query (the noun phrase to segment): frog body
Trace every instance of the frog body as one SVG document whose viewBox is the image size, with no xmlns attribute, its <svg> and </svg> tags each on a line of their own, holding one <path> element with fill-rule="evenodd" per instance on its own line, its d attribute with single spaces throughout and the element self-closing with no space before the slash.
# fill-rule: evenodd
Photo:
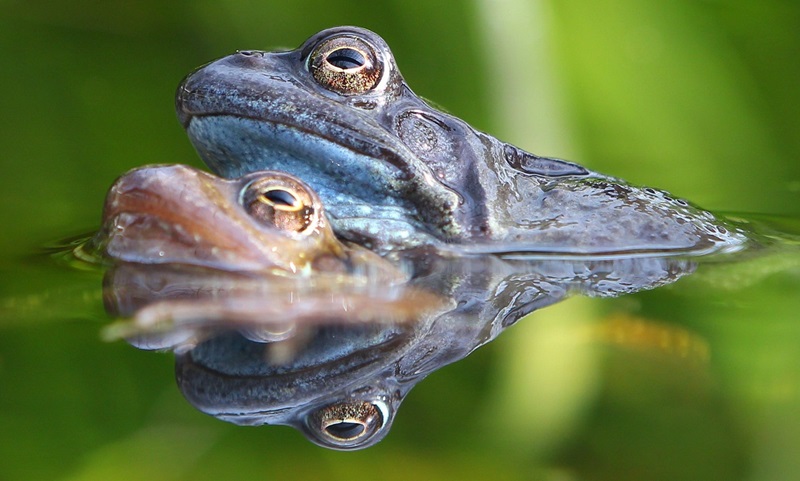
<svg viewBox="0 0 800 481">
<path fill-rule="evenodd" d="M 381 252 L 428 245 L 472 252 L 587 255 L 675 254 L 690 255 L 738 248 L 746 242 L 746 235 L 729 222 L 661 190 L 635 186 L 568 161 L 535 155 L 472 128 L 464 121 L 436 109 L 415 94 L 405 82 L 386 43 L 375 33 L 352 26 L 321 31 L 295 50 L 284 52 L 241 51 L 197 69 L 179 85 L 176 103 L 178 116 L 201 157 L 217 174 L 232 177 L 267 168 L 289 172 L 309 183 L 326 204 L 335 234 Z"/>
</svg>

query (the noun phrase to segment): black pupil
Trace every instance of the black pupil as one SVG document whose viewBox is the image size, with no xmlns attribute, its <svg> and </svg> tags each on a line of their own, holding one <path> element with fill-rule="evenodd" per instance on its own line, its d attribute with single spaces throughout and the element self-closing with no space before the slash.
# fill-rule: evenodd
<svg viewBox="0 0 800 481">
<path fill-rule="evenodd" d="M 275 205 L 282 205 L 292 207 L 297 204 L 297 199 L 290 193 L 284 190 L 273 190 L 262 193 L 264 197 L 269 200 Z"/>
<path fill-rule="evenodd" d="M 361 434 L 365 428 L 363 424 L 350 422 L 342 422 L 330 425 L 325 428 L 331 436 L 342 439 L 348 439 L 353 438 Z"/>
<path fill-rule="evenodd" d="M 353 49 L 347 48 L 343 48 L 334 51 L 329 54 L 326 59 L 328 63 L 336 67 L 344 70 L 349 69 L 353 69 L 361 67 L 366 63 L 364 56 L 359 52 Z"/>
</svg>

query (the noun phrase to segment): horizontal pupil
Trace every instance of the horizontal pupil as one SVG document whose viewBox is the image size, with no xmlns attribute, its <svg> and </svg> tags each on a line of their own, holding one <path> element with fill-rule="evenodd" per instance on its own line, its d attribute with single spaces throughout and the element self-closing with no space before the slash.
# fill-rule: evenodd
<svg viewBox="0 0 800 481">
<path fill-rule="evenodd" d="M 336 67 L 344 70 L 349 69 L 353 69 L 361 67 L 366 63 L 364 56 L 356 50 L 347 48 L 342 48 L 330 53 L 326 59 L 328 63 Z"/>
<path fill-rule="evenodd" d="M 294 207 L 297 203 L 297 199 L 290 193 L 284 190 L 272 190 L 262 193 L 263 197 L 270 201 L 274 205 L 280 205 L 290 207 Z"/>
<path fill-rule="evenodd" d="M 340 422 L 326 427 L 326 430 L 333 436 L 342 439 L 346 439 L 353 438 L 361 434 L 366 429 L 361 423 L 347 422 Z"/>
</svg>

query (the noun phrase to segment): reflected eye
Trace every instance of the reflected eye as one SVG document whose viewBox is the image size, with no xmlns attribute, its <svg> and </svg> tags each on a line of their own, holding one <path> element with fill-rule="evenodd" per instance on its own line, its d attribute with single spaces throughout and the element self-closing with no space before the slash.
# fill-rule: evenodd
<svg viewBox="0 0 800 481">
<path fill-rule="evenodd" d="M 382 62 L 375 48 L 365 41 L 354 37 L 342 36 L 328 39 L 320 43 L 311 53 L 308 60 L 308 68 L 316 82 L 326 89 L 345 95 L 352 95 L 366 92 L 374 88 L 379 83 L 383 69 Z"/>
<path fill-rule="evenodd" d="M 306 420 L 306 425 L 318 442 L 327 447 L 337 449 L 357 449 L 370 442 L 386 423 L 384 416 L 385 407 L 367 402 L 354 401 L 330 405 L 313 412 Z"/>
<path fill-rule="evenodd" d="M 247 186 L 242 199 L 243 205 L 248 213 L 258 221 L 266 226 L 289 232 L 304 233 L 316 226 L 320 214 L 314 207 L 314 200 L 309 192 L 299 185 L 278 177 L 267 177 L 256 181 Z"/>
</svg>

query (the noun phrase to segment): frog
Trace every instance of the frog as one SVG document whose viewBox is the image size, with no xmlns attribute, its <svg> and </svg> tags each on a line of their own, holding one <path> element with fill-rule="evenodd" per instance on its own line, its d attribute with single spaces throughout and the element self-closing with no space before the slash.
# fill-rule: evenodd
<svg viewBox="0 0 800 481">
<path fill-rule="evenodd" d="M 176 92 L 176 113 L 197 153 L 214 173 L 232 178 L 265 168 L 288 172 L 308 182 L 327 206 L 331 225 L 336 235 L 384 254 L 424 246 L 461 252 L 525 255 L 595 256 L 662 255 L 688 256 L 739 250 L 749 243 L 748 232 L 739 225 L 659 189 L 634 185 L 562 159 L 537 155 L 500 140 L 439 109 L 414 93 L 404 79 L 387 43 L 373 31 L 347 26 L 322 30 L 293 50 L 284 51 L 241 50 L 202 66 L 184 78 Z"/>
<path fill-rule="evenodd" d="M 155 164 L 134 169 L 119 177 L 110 188 L 105 199 L 100 229 L 92 239 L 88 250 L 97 252 L 108 261 L 141 264 L 175 264 L 226 271 L 251 272 L 283 278 L 333 277 L 368 271 L 377 278 L 400 279 L 404 276 L 390 264 L 371 252 L 358 246 L 346 245 L 336 238 L 327 219 L 322 201 L 313 190 L 298 178 L 283 172 L 259 171 L 234 179 L 225 179 L 190 166 L 179 164 Z"/>
</svg>

